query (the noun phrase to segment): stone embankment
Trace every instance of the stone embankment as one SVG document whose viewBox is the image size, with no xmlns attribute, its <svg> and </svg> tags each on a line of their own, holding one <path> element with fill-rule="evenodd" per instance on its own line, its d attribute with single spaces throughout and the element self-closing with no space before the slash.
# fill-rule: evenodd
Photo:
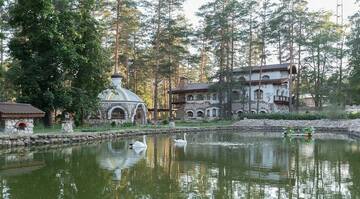
<svg viewBox="0 0 360 199">
<path fill-rule="evenodd" d="M 267 127 L 293 127 L 298 128 L 309 127 L 313 127 L 321 131 L 339 131 L 337 130 L 351 132 L 360 133 L 360 119 L 352 120 L 262 120 L 244 119 L 246 120 L 242 120 L 235 123 L 234 126 L 244 126 L 251 127 L 255 126 L 259 127 L 262 126 L 266 128 Z"/>
<path fill-rule="evenodd" d="M 257 132 L 262 132 L 264 136 L 270 133 L 278 133 L 283 131 L 285 127 L 290 126 L 299 128 L 312 126 L 316 128 L 316 132 L 324 134 L 331 133 L 335 133 L 340 135 L 351 136 L 360 138 L 360 120 L 355 120 L 333 121 L 328 120 L 308 121 L 296 121 L 274 120 L 244 120 L 237 122 L 232 126 L 197 128 L 165 128 L 141 130 L 124 130 L 96 133 L 79 133 L 57 134 L 30 134 L 25 135 L 15 134 L 5 134 L 0 136 L 0 147 L 37 146 L 53 145 L 74 144 L 91 142 L 105 140 L 111 140 L 119 138 L 124 138 L 145 135 L 175 134 L 184 133 L 216 132 L 216 131 L 242 132 L 246 133 Z"/>
<path fill-rule="evenodd" d="M 87 133 L 79 133 L 57 134 L 4 134 L 0 136 L 0 147 L 7 147 L 30 146 L 58 145 L 67 144 L 71 144 L 91 142 L 101 140 L 110 140 L 118 138 L 124 138 L 145 135 L 173 134 L 184 133 L 210 132 L 213 131 L 236 131 L 240 128 L 233 126 L 225 126 L 223 127 L 197 128 L 176 128 L 172 129 L 168 128 L 151 129 L 145 130 L 123 130 L 107 132 L 97 133 L 93 132 Z M 256 130 L 261 130 L 261 128 L 255 127 L 250 128 Z"/>
</svg>

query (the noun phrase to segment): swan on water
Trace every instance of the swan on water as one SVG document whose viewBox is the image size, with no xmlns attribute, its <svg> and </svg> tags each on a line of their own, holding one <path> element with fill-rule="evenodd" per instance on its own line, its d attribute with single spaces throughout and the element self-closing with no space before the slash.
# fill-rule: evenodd
<svg viewBox="0 0 360 199">
<path fill-rule="evenodd" d="M 183 139 L 176 139 L 174 140 L 175 144 L 187 144 L 186 135 L 186 133 L 184 133 L 184 135 Z"/>
<path fill-rule="evenodd" d="M 133 149 L 138 149 L 142 148 L 143 149 L 147 148 L 146 140 L 146 136 L 144 135 L 143 135 L 143 142 L 137 141 L 131 144 L 130 143 L 130 148 Z"/>
</svg>

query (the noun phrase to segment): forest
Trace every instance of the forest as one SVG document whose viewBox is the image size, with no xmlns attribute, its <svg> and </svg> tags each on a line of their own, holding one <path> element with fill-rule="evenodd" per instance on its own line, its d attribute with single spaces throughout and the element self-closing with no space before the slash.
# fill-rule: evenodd
<svg viewBox="0 0 360 199">
<path fill-rule="evenodd" d="M 360 104 L 360 9 L 348 19 L 343 17 L 343 12 L 333 13 L 321 10 L 315 11 L 309 8 L 307 0 L 209 0 L 198 9 L 199 24 L 191 24 L 184 14 L 184 0 L 0 0 L 1 5 L 0 16 L 0 101 L 13 101 L 30 103 L 45 111 L 48 119 L 54 111 L 67 111 L 75 114 L 80 120 L 90 113 L 98 104 L 97 95 L 109 85 L 111 75 L 114 71 L 114 65 L 118 65 L 124 80 L 124 86 L 142 97 L 149 108 L 154 108 L 156 121 L 158 108 L 171 108 L 169 91 L 178 85 L 180 77 L 184 76 L 195 82 L 216 82 L 216 87 L 223 96 L 230 96 L 232 89 L 240 84 L 231 75 L 234 69 L 244 67 L 261 66 L 272 63 L 290 63 L 297 66 L 298 72 L 294 78 L 291 91 L 295 99 L 293 111 L 297 111 L 300 105 L 300 95 L 311 94 L 317 108 L 321 110 L 326 103 L 342 106 Z"/>
</svg>

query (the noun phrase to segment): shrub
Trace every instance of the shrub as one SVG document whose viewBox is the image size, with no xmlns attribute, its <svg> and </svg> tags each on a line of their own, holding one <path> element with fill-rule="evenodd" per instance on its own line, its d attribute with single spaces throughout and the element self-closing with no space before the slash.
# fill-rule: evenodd
<svg viewBox="0 0 360 199">
<path fill-rule="evenodd" d="M 169 123 L 169 121 L 167 120 L 162 120 L 161 124 L 162 122 L 162 125 L 168 125 Z"/>
<path fill-rule="evenodd" d="M 121 126 L 126 128 L 134 126 L 133 123 L 129 122 L 125 122 L 127 123 L 123 123 Z"/>
<path fill-rule="evenodd" d="M 112 121 L 114 122 L 111 122 L 111 127 L 116 127 L 116 122 Z"/>
</svg>

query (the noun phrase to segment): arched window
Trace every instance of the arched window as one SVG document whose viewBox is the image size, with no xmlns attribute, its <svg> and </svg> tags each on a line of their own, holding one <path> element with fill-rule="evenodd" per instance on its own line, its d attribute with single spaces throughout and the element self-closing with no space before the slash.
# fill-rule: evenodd
<svg viewBox="0 0 360 199">
<path fill-rule="evenodd" d="M 111 119 L 117 119 L 124 120 L 125 118 L 125 113 L 123 109 L 119 108 L 115 108 L 112 112 L 111 115 Z"/>
<path fill-rule="evenodd" d="M 266 114 L 266 111 L 263 110 L 259 112 L 262 114 Z"/>
<path fill-rule="evenodd" d="M 263 98 L 263 91 L 258 89 L 254 91 L 256 101 L 257 99 L 262 100 Z"/>
<path fill-rule="evenodd" d="M 235 100 L 239 100 L 240 99 L 240 95 L 238 91 L 233 91 L 232 94 L 232 99 Z"/>
<path fill-rule="evenodd" d="M 238 111 L 237 113 L 240 118 L 243 113 L 243 111 Z"/>
<path fill-rule="evenodd" d="M 207 100 L 211 100 L 211 95 L 209 94 L 207 94 Z"/>
<path fill-rule="evenodd" d="M 282 91 L 281 92 L 281 96 L 284 96 L 285 92 L 284 90 Z"/>
<path fill-rule="evenodd" d="M 194 99 L 193 95 L 188 95 L 187 97 L 187 101 L 193 101 Z"/>
<path fill-rule="evenodd" d="M 217 117 L 217 109 L 212 109 L 212 117 Z"/>
<path fill-rule="evenodd" d="M 269 80 L 270 78 L 270 76 L 269 75 L 266 75 L 262 76 L 262 79 L 265 80 Z"/>
<path fill-rule="evenodd" d="M 207 110 L 207 117 L 210 117 L 211 116 L 210 111 L 211 110 Z"/>
<path fill-rule="evenodd" d="M 240 80 L 238 81 L 242 83 L 246 81 L 246 78 L 244 76 L 241 76 L 241 78 L 240 76 L 238 80 Z"/>
<path fill-rule="evenodd" d="M 200 101 L 204 100 L 204 96 L 201 94 L 199 94 L 196 96 L 196 100 Z"/>
<path fill-rule="evenodd" d="M 197 117 L 203 118 L 204 116 L 204 115 L 203 111 L 197 111 Z"/>
<path fill-rule="evenodd" d="M 187 113 L 187 117 L 192 118 L 194 115 L 192 111 L 188 111 Z"/>
<path fill-rule="evenodd" d="M 279 96 L 280 95 L 280 91 L 281 90 L 277 89 L 276 94 L 276 96 Z"/>
</svg>

